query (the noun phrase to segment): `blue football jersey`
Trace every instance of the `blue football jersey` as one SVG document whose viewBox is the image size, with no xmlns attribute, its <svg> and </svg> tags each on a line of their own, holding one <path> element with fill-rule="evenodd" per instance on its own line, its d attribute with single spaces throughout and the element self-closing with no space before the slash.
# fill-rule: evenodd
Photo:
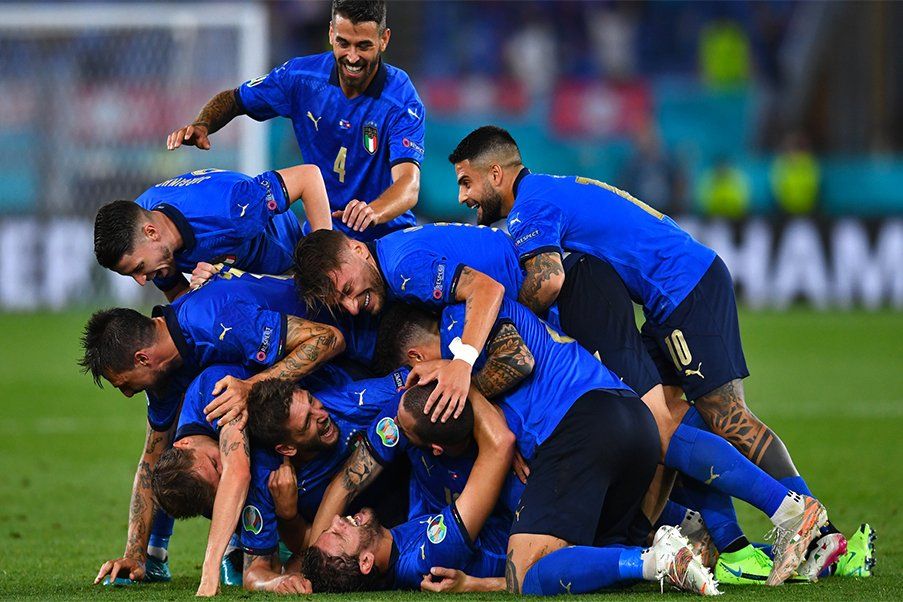
<svg viewBox="0 0 903 602">
<path fill-rule="evenodd" d="M 312 392 L 328 411 L 339 433 L 339 442 L 331 449 L 322 451 L 317 457 L 296 469 L 298 488 L 298 512 L 312 522 L 327 486 L 349 456 L 358 437 L 367 427 L 376 415 L 388 408 L 396 408 L 408 370 L 400 369 L 384 377 L 351 382 Z M 270 449 L 254 448 L 252 452 L 251 483 L 242 516 L 241 538 L 244 549 L 250 554 L 261 555 L 272 553 L 278 544 L 278 536 L 274 502 L 268 488 L 268 480 L 271 472 L 277 470 L 282 463 L 282 456 Z"/>
<path fill-rule="evenodd" d="M 461 270 L 466 266 L 481 272 L 501 283 L 505 288 L 505 295 L 516 300 L 524 277 L 512 242 L 506 233 L 494 228 L 455 223 L 436 223 L 409 228 L 389 235 L 373 243 L 374 256 L 385 281 L 389 299 L 439 308 L 455 303 L 456 289 Z"/>
<path fill-rule="evenodd" d="M 667 318 L 696 285 L 714 260 L 715 252 L 693 239 L 670 218 L 621 190 L 599 181 L 580 177 L 533 174 L 524 169 L 515 182 L 515 202 L 507 220 L 508 229 L 514 241 L 521 261 L 540 253 L 551 251 L 577 251 L 596 256 L 609 262 L 621 277 L 635 302 L 643 305 L 647 317 L 659 322 Z"/>
<path fill-rule="evenodd" d="M 145 209 L 160 212 L 172 220 L 182 236 L 183 246 L 173 257 L 180 272 L 191 272 L 198 262 L 214 260 L 231 255 L 234 267 L 262 274 L 283 274 L 291 269 L 294 246 L 302 237 L 300 225 L 295 215 L 288 210 L 290 203 L 281 177 L 273 170 L 254 177 L 231 171 L 204 169 L 180 175 L 153 186 L 136 199 L 136 203 Z M 167 290 L 176 284 L 181 275 L 176 274 L 167 278 L 157 278 L 154 282 L 162 290 Z"/>
<path fill-rule="evenodd" d="M 248 81 L 239 87 L 236 95 L 245 112 L 255 120 L 265 120 L 280 116 L 291 119 L 303 161 L 319 166 L 325 182 L 332 210 L 341 210 L 353 199 L 369 203 L 381 195 L 392 184 L 391 167 L 403 162 L 422 163 L 424 154 L 424 107 L 407 74 L 403 71 L 382 62 L 373 80 L 364 93 L 349 101 L 339 86 L 336 62 L 331 51 L 322 54 L 293 58 L 262 77 Z M 339 220 L 334 220 L 334 227 L 354 238 L 369 241 L 396 230 L 416 224 L 413 214 L 408 211 L 389 222 L 358 232 L 351 230 Z"/>
<path fill-rule="evenodd" d="M 180 367 L 167 377 L 165 381 L 158 388 L 145 390 L 145 394 L 147 402 L 147 416 L 149 427 L 158 432 L 166 432 L 178 418 L 184 394 L 187 388 L 197 375 L 197 369 L 192 365 Z"/>
<path fill-rule="evenodd" d="M 472 540 L 459 516 L 455 506 L 452 502 L 436 513 L 421 516 L 390 529 L 393 539 L 393 547 L 391 557 L 390 577 L 393 589 L 419 589 L 424 575 L 429 574 L 431 568 L 436 566 L 459 569 L 473 577 L 498 577 L 504 575 L 508 530 L 511 523 L 493 518 L 487 521 L 478 537 Z"/>
<path fill-rule="evenodd" d="M 531 459 L 536 449 L 553 431 L 576 400 L 589 391 L 599 389 L 614 389 L 631 390 L 619 378 L 573 339 L 562 334 L 517 302 L 504 299 L 490 339 L 501 325 L 507 322 L 513 324 L 533 356 L 535 362 L 533 372 L 518 385 L 496 400 L 504 411 L 509 427 L 516 438 L 519 451 L 525 459 Z M 464 303 L 444 308 L 440 318 L 440 338 L 444 358 L 451 359 L 448 343 L 463 333 Z M 486 353 L 485 348 L 473 370 L 477 371 L 485 363 Z"/>
<path fill-rule="evenodd" d="M 214 439 L 218 439 L 220 430 L 218 426 L 207 421 L 204 409 L 214 398 L 212 392 L 216 383 L 227 375 L 244 380 L 253 374 L 247 367 L 236 364 L 217 364 L 206 368 L 194 379 L 185 391 L 184 400 L 179 415 L 174 441 L 193 435 L 206 435 Z"/>
</svg>

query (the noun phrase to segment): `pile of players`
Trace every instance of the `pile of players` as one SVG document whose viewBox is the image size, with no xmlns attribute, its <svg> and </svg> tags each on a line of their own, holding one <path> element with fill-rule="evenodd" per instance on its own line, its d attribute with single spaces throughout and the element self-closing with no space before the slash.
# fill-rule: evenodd
<svg viewBox="0 0 903 602">
<path fill-rule="evenodd" d="M 147 438 L 133 486 L 125 554 L 103 564 L 95 582 L 169 581 L 167 549 L 174 519 L 202 515 L 212 519 L 198 595 L 214 595 L 222 583 L 281 593 L 342 592 L 387 588 L 536 594 L 585 593 L 650 579 L 703 595 L 719 594 L 718 581 L 747 584 L 813 581 L 828 573 L 868 576 L 873 565 L 873 531 L 865 524 L 847 542 L 797 472 L 782 441 L 746 407 L 741 379 L 747 377 L 730 275 L 722 260 L 659 212 L 623 191 L 589 178 L 535 174 L 526 169 L 515 140 L 503 129 L 485 125 L 467 135 L 448 156 L 457 178 L 459 202 L 476 210 L 479 226 L 414 221 L 424 141 L 424 109 L 406 73 L 380 60 L 389 40 L 384 3 L 335 0 L 329 30 L 333 52 L 290 60 L 269 74 L 212 97 L 193 124 L 171 133 L 167 146 L 210 148 L 209 136 L 237 116 L 291 118 L 306 164 L 251 176 L 209 168 L 165 180 L 133 201 L 114 201 L 98 209 L 94 249 L 100 265 L 161 289 L 169 302 L 146 316 L 127 307 L 97 311 L 85 327 L 83 368 L 100 384 L 104 379 L 129 397 L 143 390 L 148 398 Z M 735 496 L 763 511 L 775 525 L 771 546 L 752 545 L 741 532 L 731 503 Z M 302 225 L 289 207 L 300 198 L 307 221 Z M 633 302 L 646 314 L 641 332 L 634 321 Z M 487 227 L 506 217 L 508 232 Z"/>
</svg>

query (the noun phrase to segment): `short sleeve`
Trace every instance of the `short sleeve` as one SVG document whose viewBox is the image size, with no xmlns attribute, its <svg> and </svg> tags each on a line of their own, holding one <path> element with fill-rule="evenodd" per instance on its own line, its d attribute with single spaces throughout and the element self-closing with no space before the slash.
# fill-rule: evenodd
<svg viewBox="0 0 903 602">
<path fill-rule="evenodd" d="M 239 363 L 249 367 L 270 366 L 280 359 L 284 351 L 286 324 L 286 315 L 239 300 L 230 299 L 217 310 L 214 322 L 205 329 L 193 328 L 192 336 L 201 350 L 204 364 L 219 363 Z"/>
<path fill-rule="evenodd" d="M 537 200 L 517 203 L 514 211 L 508 216 L 507 223 L 509 233 L 513 240 L 521 263 L 534 256 L 546 252 L 557 252 L 562 255 L 561 243 L 562 217 L 558 208 L 548 203 Z"/>
<path fill-rule="evenodd" d="M 174 441 L 192 435 L 206 435 L 214 438 L 218 437 L 219 427 L 207 421 L 204 409 L 214 398 L 212 393 L 216 383 L 226 376 L 233 376 L 237 378 L 247 378 L 251 374 L 249 370 L 240 365 L 215 365 L 206 369 L 192 381 L 186 390 L 179 417 Z"/>
<path fill-rule="evenodd" d="M 182 396 L 173 391 L 169 391 L 163 394 L 158 395 L 148 391 L 146 392 L 147 402 L 147 417 L 149 425 L 154 431 L 161 432 L 168 431 L 178 416 L 181 399 Z"/>
<path fill-rule="evenodd" d="M 279 116 L 289 117 L 292 111 L 292 88 L 288 61 L 282 65 L 273 69 L 269 74 L 245 82 L 236 90 L 236 100 L 247 115 L 259 122 Z"/>
<path fill-rule="evenodd" d="M 278 548 L 278 526 L 274 503 L 269 493 L 266 489 L 267 482 L 260 483 L 254 482 L 250 488 L 241 513 L 240 528 L 240 538 L 242 547 L 245 552 L 252 555 L 263 556 L 274 553 Z"/>
<path fill-rule="evenodd" d="M 233 188 L 229 208 L 230 227 L 234 228 L 242 239 L 253 238 L 264 233 L 273 217 L 286 211 L 289 207 L 288 195 L 282 177 L 275 171 L 267 171 L 253 178 L 248 178 L 237 183 Z"/>
<path fill-rule="evenodd" d="M 399 109 L 397 115 L 389 129 L 389 158 L 391 166 L 405 162 L 412 162 L 421 165 L 424 158 L 425 128 L 425 108 L 417 97 Z"/>
<path fill-rule="evenodd" d="M 452 504 L 444 508 L 439 514 L 431 516 L 424 522 L 424 538 L 423 559 L 427 567 L 438 566 L 457 568 L 462 568 L 475 550 L 459 516 L 456 507 Z"/>
<path fill-rule="evenodd" d="M 395 298 L 402 301 L 425 304 L 438 308 L 454 302 L 457 280 L 464 265 L 427 251 L 416 251 L 407 255 L 396 264 L 398 267 L 393 274 L 386 274 L 387 284 Z"/>
<path fill-rule="evenodd" d="M 401 432 L 395 421 L 395 412 L 387 409 L 380 413 L 367 429 L 364 441 L 374 458 L 383 466 L 389 465 L 399 458 L 405 455 L 410 444 Z"/>
<path fill-rule="evenodd" d="M 183 274 L 177 270 L 175 273 L 170 276 L 165 277 L 159 276 L 153 279 L 153 283 L 160 291 L 165 292 L 171 290 L 181 282 L 185 280 Z"/>
</svg>

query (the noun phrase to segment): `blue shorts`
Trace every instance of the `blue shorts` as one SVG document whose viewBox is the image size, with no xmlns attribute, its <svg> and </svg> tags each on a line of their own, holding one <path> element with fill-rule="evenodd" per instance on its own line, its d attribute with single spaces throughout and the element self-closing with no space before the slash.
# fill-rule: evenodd
<svg viewBox="0 0 903 602">
<path fill-rule="evenodd" d="M 688 400 L 692 401 L 735 379 L 743 379 L 749 375 L 742 349 L 735 297 L 730 273 L 720 257 L 716 257 L 712 264 L 691 292 L 661 324 L 648 319 L 641 329 L 646 349 L 656 365 L 664 385 L 681 386 Z"/>
<path fill-rule="evenodd" d="M 657 426 L 650 411 L 634 393 L 622 390 L 592 390 L 577 399 L 548 438 L 539 445 L 530 464 L 530 475 L 515 513 L 511 534 L 542 534 L 557 537 L 573 545 L 640 545 L 631 539 L 631 528 L 656 469 L 660 455 L 660 441 Z"/>
</svg>

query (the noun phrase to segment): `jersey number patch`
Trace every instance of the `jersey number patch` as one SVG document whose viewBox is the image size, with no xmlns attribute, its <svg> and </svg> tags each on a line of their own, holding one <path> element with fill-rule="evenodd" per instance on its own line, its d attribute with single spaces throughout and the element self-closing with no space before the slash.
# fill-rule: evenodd
<svg viewBox="0 0 903 602">
<path fill-rule="evenodd" d="M 347 148 L 343 146 L 340 149 L 336 157 L 334 164 L 333 171 L 338 173 L 340 183 L 344 183 L 345 179 L 345 165 L 347 150 Z"/>
</svg>

